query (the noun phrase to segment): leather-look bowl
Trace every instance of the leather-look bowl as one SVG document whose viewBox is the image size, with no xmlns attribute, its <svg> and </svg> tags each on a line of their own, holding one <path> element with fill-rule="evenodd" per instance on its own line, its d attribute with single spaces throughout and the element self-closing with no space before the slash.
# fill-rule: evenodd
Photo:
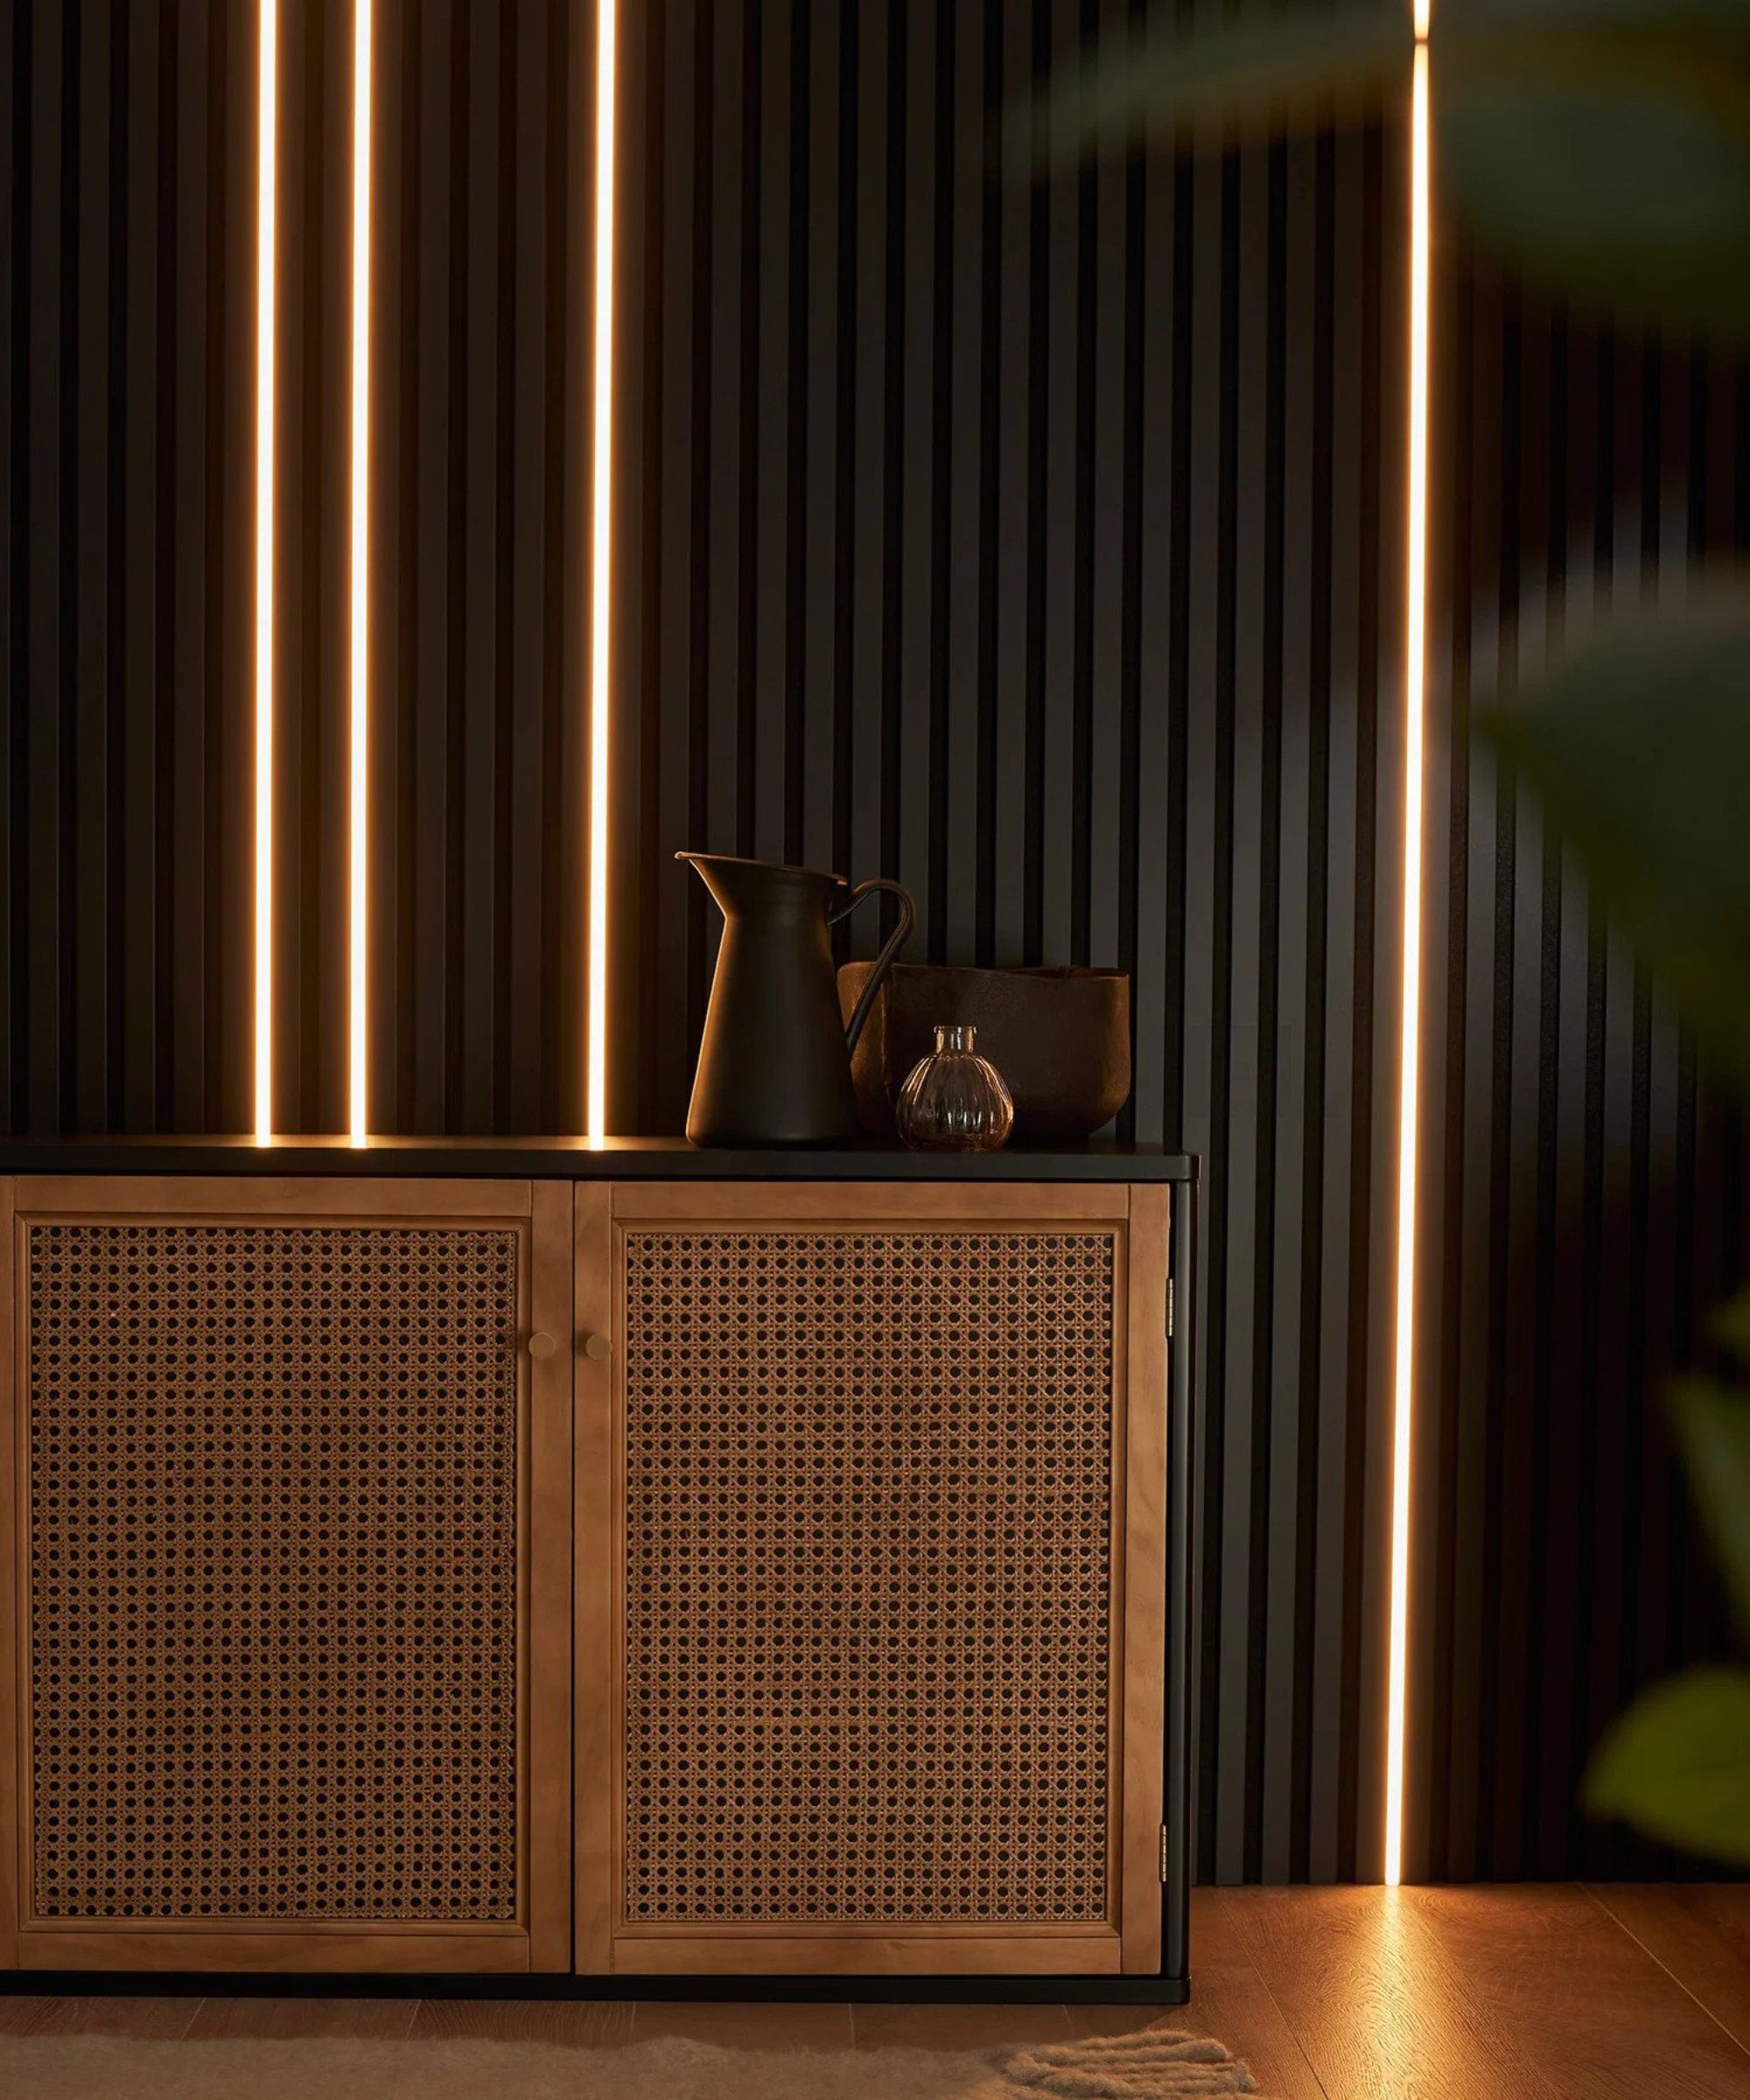
<svg viewBox="0 0 1750 2100">
<path fill-rule="evenodd" d="M 872 1134 L 894 1135 L 893 1100 L 914 1065 L 934 1049 L 934 1028 L 942 1024 L 970 1024 L 976 1029 L 976 1050 L 990 1060 L 1009 1087 L 1015 1106 L 1014 1139 L 1024 1144 L 1078 1143 L 1090 1137 L 1124 1106 L 1130 1092 L 1130 980 L 1124 972 L 1068 967 L 994 970 L 898 963 L 877 993 L 851 1061 L 859 1115 Z M 836 974 L 841 1010 L 848 1019 L 873 966 L 857 962 L 841 967 Z"/>
</svg>

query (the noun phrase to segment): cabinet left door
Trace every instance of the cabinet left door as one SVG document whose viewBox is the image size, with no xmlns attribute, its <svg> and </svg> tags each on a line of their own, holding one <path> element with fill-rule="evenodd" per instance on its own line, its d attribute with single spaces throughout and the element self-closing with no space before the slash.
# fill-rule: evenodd
<svg viewBox="0 0 1750 2100">
<path fill-rule="evenodd" d="M 530 1182 L 51 1177 L 0 1180 L 0 1963 L 33 1968 L 515 1971 L 569 1967 L 571 1187 Z"/>
</svg>

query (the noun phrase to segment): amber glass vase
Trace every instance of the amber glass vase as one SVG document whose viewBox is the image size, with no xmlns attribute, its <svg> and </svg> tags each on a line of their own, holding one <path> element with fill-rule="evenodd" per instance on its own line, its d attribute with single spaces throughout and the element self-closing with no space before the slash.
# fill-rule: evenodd
<svg viewBox="0 0 1750 2100">
<path fill-rule="evenodd" d="M 970 1026 L 937 1026 L 934 1053 L 915 1065 L 901 1088 L 896 1105 L 896 1126 L 904 1143 L 912 1149 L 975 1152 L 998 1150 L 1008 1139 L 1013 1123 L 1013 1105 L 1008 1088 L 992 1064 L 975 1050 L 976 1030 Z"/>
</svg>

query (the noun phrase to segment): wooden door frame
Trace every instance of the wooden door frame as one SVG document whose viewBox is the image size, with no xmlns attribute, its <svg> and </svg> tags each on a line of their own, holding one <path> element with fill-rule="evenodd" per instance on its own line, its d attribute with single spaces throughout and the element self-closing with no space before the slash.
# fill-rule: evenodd
<svg viewBox="0 0 1750 2100">
<path fill-rule="evenodd" d="M 577 1185 L 574 1216 L 576 1327 L 573 1452 L 574 1801 L 575 1836 L 573 1929 L 576 1969 L 583 1974 L 608 1974 L 612 1970 L 614 1866 L 612 1796 L 616 1708 L 604 1690 L 615 1685 L 622 1576 L 616 1508 L 619 1390 L 622 1335 L 617 1305 L 612 1188 L 604 1181 Z M 584 1346 L 592 1334 L 606 1338 L 611 1354 L 592 1359 Z"/>
<path fill-rule="evenodd" d="M 10 1528 L 14 1550 L 0 1557 L 0 1965 L 66 1970 L 479 1971 L 495 1974 L 570 1968 L 570 1711 L 571 1185 L 559 1182 L 410 1179 L 52 1175 L 0 1180 L 0 1533 Z M 29 1914 L 29 1419 L 26 1323 L 17 1314 L 21 1232 L 42 1218 L 256 1223 L 380 1222 L 460 1226 L 504 1222 L 522 1234 L 527 1256 L 519 1265 L 520 1470 L 519 1704 L 518 1920 L 490 1926 L 332 1921 L 290 1927 L 275 1920 L 194 1927 L 178 1922 L 33 1920 Z M 550 1333 L 559 1346 L 539 1360 L 523 1346 L 534 1332 Z"/>
<path fill-rule="evenodd" d="M 1167 1478 L 1166 1300 L 1169 1202 L 1165 1188 L 1121 1184 L 772 1182 L 579 1184 L 576 1294 L 580 1327 L 607 1335 L 612 1354 L 593 1363 L 579 1356 L 576 1396 L 577 1876 L 575 1895 L 577 1965 L 581 1974 L 1152 1975 L 1161 1961 Z M 774 1927 L 629 1933 L 622 1928 L 617 1861 L 624 1564 L 621 1243 L 626 1228 L 746 1223 L 808 1227 L 914 1225 L 924 1231 L 958 1222 L 1001 1229 L 1108 1227 L 1115 1235 L 1113 1610 L 1120 1630 L 1114 1655 L 1111 1865 L 1115 1881 L 1108 1924 L 1096 1928 L 844 1928 L 802 1933 Z"/>
</svg>

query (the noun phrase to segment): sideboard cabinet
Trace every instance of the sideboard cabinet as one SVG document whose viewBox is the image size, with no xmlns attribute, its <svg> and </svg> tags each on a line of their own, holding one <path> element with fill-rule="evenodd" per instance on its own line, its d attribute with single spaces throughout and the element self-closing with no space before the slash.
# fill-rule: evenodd
<svg viewBox="0 0 1750 2100">
<path fill-rule="evenodd" d="M 0 1962 L 26 1970 L 564 1971 L 605 1979 L 702 1977 L 1157 1978 L 1184 1954 L 1164 1893 L 1183 1759 L 1172 1755 L 1175 1582 L 1169 1571 L 1168 1188 L 1142 1181 L 402 1175 L 23 1172 L 0 1180 L 5 1438 L 0 1502 Z"/>
</svg>

